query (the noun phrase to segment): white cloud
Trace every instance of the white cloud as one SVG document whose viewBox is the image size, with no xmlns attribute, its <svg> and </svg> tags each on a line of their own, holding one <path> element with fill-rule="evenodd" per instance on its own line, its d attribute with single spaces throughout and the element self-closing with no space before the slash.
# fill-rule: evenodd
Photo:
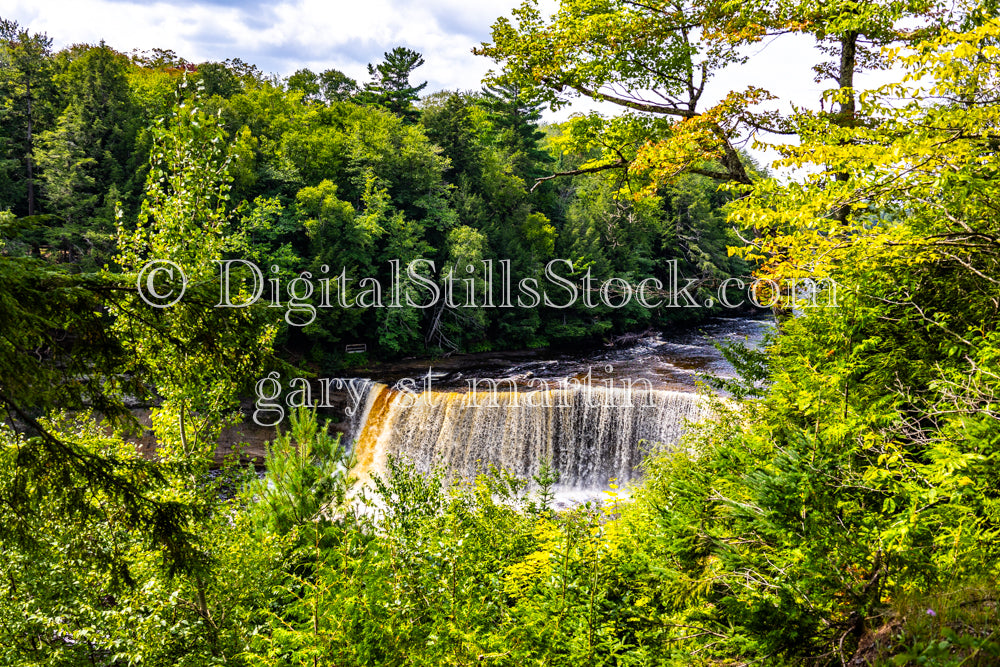
<svg viewBox="0 0 1000 667">
<path fill-rule="evenodd" d="M 105 41 L 112 47 L 125 52 L 156 47 L 170 49 L 193 62 L 237 57 L 258 65 L 262 70 L 285 76 L 304 66 L 318 71 L 334 66 L 363 81 L 367 79 L 366 63 L 380 60 L 383 52 L 401 44 L 424 53 L 426 63 L 417 74 L 430 82 L 428 90 L 478 88 L 481 79 L 490 66 L 490 61 L 471 55 L 471 49 L 489 38 L 490 26 L 497 17 L 508 14 L 520 0 L 463 1 L 373 0 L 356 1 L 302 0 L 279 3 L 242 3 L 224 0 L 142 4 L 117 0 L 50 0 L 41 7 L 36 1 L 17 0 L 0 2 L 0 16 L 13 19 L 35 32 L 47 32 L 58 48 L 72 43 Z"/>
<path fill-rule="evenodd" d="M 130 0 L 0 0 L 0 15 L 53 38 L 56 49 L 73 43 L 106 41 L 112 47 L 125 52 L 156 47 L 169 49 L 194 62 L 237 57 L 283 77 L 305 66 L 318 72 L 333 66 L 364 83 L 368 78 L 366 64 L 380 60 L 384 52 L 400 44 L 423 53 L 426 64 L 416 72 L 416 81 L 428 80 L 427 92 L 445 89 L 476 89 L 493 62 L 471 54 L 471 49 L 490 37 L 490 27 L 498 16 L 508 16 L 519 0 L 288 0 L 278 3 L 249 0 L 179 0 L 143 4 Z M 825 85 L 815 84 L 811 67 L 819 57 L 808 37 L 784 37 L 768 45 L 753 47 L 750 64 L 721 72 L 706 91 L 703 105 L 719 101 L 728 91 L 752 85 L 770 90 L 781 99 L 770 106 L 786 113 L 796 106 L 816 109 Z M 572 113 L 595 109 L 616 114 L 618 107 L 582 100 L 558 112 L 545 114 L 548 120 L 564 120 Z M 555 0 L 542 0 L 542 11 L 555 10 Z M 767 161 L 775 154 L 756 154 Z"/>
<path fill-rule="evenodd" d="M 423 53 L 426 63 L 417 74 L 430 82 L 428 90 L 477 88 L 491 61 L 471 54 L 471 49 L 490 37 L 490 24 L 519 4 L 521 0 L 294 0 L 277 3 L 231 0 L 179 0 L 146 4 L 123 0 L 0 0 L 0 16 L 15 19 L 33 31 L 49 33 L 58 48 L 74 43 L 104 41 L 125 53 L 134 49 L 167 48 L 194 62 L 239 57 L 266 71 L 285 76 L 304 66 L 319 71 L 334 66 L 362 80 L 367 79 L 366 63 L 380 60 L 383 52 L 402 44 Z M 750 65 L 723 72 L 711 86 L 721 98 L 727 90 L 753 85 L 763 87 L 800 106 L 816 106 L 823 87 L 813 83 L 810 67 L 816 58 L 808 38 L 784 38 L 770 45 L 757 48 Z M 546 1 L 543 8 L 550 9 L 555 3 Z"/>
</svg>

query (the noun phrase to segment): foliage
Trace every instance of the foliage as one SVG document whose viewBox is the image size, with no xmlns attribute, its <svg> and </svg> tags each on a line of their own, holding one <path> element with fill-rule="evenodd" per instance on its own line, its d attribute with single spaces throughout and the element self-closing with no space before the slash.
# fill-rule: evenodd
<svg viewBox="0 0 1000 667">
<path fill-rule="evenodd" d="M 5 20 L 0 27 L 0 170 L 7 174 L 0 225 L 0 402 L 8 416 L 0 435 L 0 660 L 3 664 L 302 665 L 336 664 L 661 665 L 987 665 L 997 661 L 997 579 L 1000 560 L 1000 386 L 998 160 L 1000 24 L 990 3 L 937 14 L 929 3 L 648 3 L 566 0 L 549 20 L 530 1 L 499 22 L 485 52 L 504 66 L 482 93 L 445 92 L 422 99 L 408 79 L 423 58 L 403 47 L 387 53 L 363 92 L 337 70 L 299 71 L 280 85 L 235 60 L 194 66 L 166 50 L 127 59 L 101 44 L 50 52 L 50 42 Z M 562 507 L 548 461 L 533 476 L 538 489 L 500 469 L 448 484 L 446 472 L 393 458 L 362 487 L 347 447 L 303 407 L 268 446 L 265 475 L 231 466 L 210 473 L 213 449 L 253 379 L 271 367 L 275 345 L 315 366 L 339 362 L 334 346 L 363 339 L 384 356 L 587 340 L 693 315 L 603 304 L 515 311 L 453 305 L 364 308 L 361 302 L 392 298 L 369 283 L 330 281 L 330 299 L 352 302 L 304 326 L 276 307 L 216 308 L 219 260 L 270 260 L 268 277 L 391 277 L 391 261 L 423 260 L 423 289 L 407 282 L 400 296 L 421 297 L 429 285 L 497 298 L 468 268 L 508 258 L 516 277 L 538 278 L 559 257 L 570 259 L 573 279 L 696 277 L 699 301 L 721 280 L 755 269 L 759 278 L 794 281 L 777 333 L 761 350 L 725 349 L 741 377 L 717 383 L 730 397 L 706 397 L 712 412 L 675 449 L 653 451 L 630 498 L 612 485 L 602 502 Z M 779 117 L 750 110 L 763 91 L 733 92 L 709 110 L 698 107 L 705 82 L 724 65 L 743 62 L 740 47 L 783 33 L 808 33 L 835 58 L 816 72 L 836 81 L 820 110 Z M 797 179 L 775 180 L 736 150 L 737 133 L 764 128 L 793 134 L 778 165 L 802 169 Z M 617 103 L 637 113 L 611 118 L 590 114 L 540 130 L 538 103 L 563 104 L 569 91 Z M 187 293 L 169 310 L 151 307 L 137 295 L 141 269 L 150 259 L 172 260 L 188 279 L 156 285 Z M 130 437 L 127 400 L 153 399 L 157 459 L 140 458 Z M 901 66 L 905 78 L 872 91 L 854 87 L 855 73 L 882 66 Z M 240 274 L 231 294 L 245 301 L 253 291 L 252 275 Z M 169 113 L 146 128 L 146 106 Z M 662 101 L 635 99 L 636 90 L 659 91 Z M 116 237 L 107 237 L 110 206 L 116 210 Z"/>
<path fill-rule="evenodd" d="M 51 129 L 39 135 L 35 159 L 41 171 L 41 190 L 49 211 L 58 211 L 59 223 L 47 231 L 48 245 L 65 253 L 70 262 L 84 255 L 94 267 L 103 266 L 113 249 L 115 208 L 124 204 L 130 211 L 135 209 L 136 175 L 143 172 L 135 161 L 135 146 L 141 117 L 133 103 L 127 75 L 128 62 L 125 57 L 102 45 L 75 54 L 55 78 L 68 104 Z"/>
<path fill-rule="evenodd" d="M 373 80 L 364 87 L 362 98 L 366 103 L 379 105 L 411 124 L 417 121 L 417 114 L 411 105 L 419 99 L 419 93 L 427 86 L 427 82 L 415 85 L 409 81 L 414 70 L 425 63 L 421 54 L 405 47 L 397 47 L 392 50 L 384 53 L 384 61 L 376 65 L 368 64 L 368 71 Z"/>
<path fill-rule="evenodd" d="M 164 452 L 189 462 L 210 458 L 220 429 L 234 418 L 230 416 L 241 389 L 263 368 L 276 329 L 257 308 L 217 309 L 217 262 L 223 258 L 230 240 L 228 213 L 228 160 L 224 134 L 216 120 L 191 103 L 185 103 L 154 135 L 154 162 L 147 181 L 146 196 L 134 229 L 119 225 L 119 265 L 142 281 L 148 262 L 174 262 L 169 269 L 170 283 L 161 287 L 168 294 L 179 294 L 187 287 L 187 295 L 169 310 L 148 305 L 149 294 L 129 296 L 111 312 L 117 318 L 113 325 L 122 334 L 134 368 L 151 379 L 163 403 L 153 412 L 154 429 Z"/>
<path fill-rule="evenodd" d="M 654 2 L 562 0 L 552 17 L 546 17 L 538 0 L 526 0 L 507 17 L 500 17 L 492 27 L 492 40 L 475 51 L 498 63 L 501 71 L 491 73 L 491 82 L 522 88 L 555 109 L 580 96 L 619 107 L 624 113 L 610 118 L 598 113 L 579 114 L 571 121 L 576 149 L 600 148 L 594 158 L 565 175 L 617 169 L 639 179 L 639 188 L 654 188 L 684 173 L 699 174 L 726 182 L 750 185 L 757 179 L 738 149 L 742 138 L 762 134 L 796 134 L 794 119 L 764 105 L 775 99 L 773 94 L 750 81 L 743 90 L 714 89 L 717 74 L 728 67 L 747 65 L 750 60 L 746 46 L 796 33 L 813 36 L 822 50 L 836 60 L 816 64 L 817 81 L 832 78 L 844 94 L 837 113 L 821 114 L 845 126 L 859 123 L 853 104 L 856 72 L 886 67 L 878 48 L 896 42 L 911 42 L 937 29 L 944 3 L 926 2 L 725 2 L 714 0 L 659 0 Z"/>
<path fill-rule="evenodd" d="M 245 492 L 253 501 L 252 512 L 256 515 L 264 531 L 283 535 L 294 529 L 322 520 L 324 512 L 337 510 L 343 507 L 353 481 L 349 474 L 352 464 L 338 438 L 328 434 L 329 424 L 319 427 L 315 413 L 301 407 L 290 416 L 290 430 L 285 433 L 279 432 L 267 449 L 267 474 L 249 485 Z"/>
<path fill-rule="evenodd" d="M 447 269 L 457 256 L 455 229 L 466 228 L 486 240 L 478 263 L 509 261 L 511 278 L 544 281 L 544 265 L 561 255 L 575 263 L 580 278 L 588 267 L 614 263 L 613 270 L 632 282 L 663 275 L 666 264 L 650 260 L 653 253 L 687 257 L 682 269 L 716 281 L 746 268 L 738 261 L 732 268 L 722 249 L 731 238 L 718 211 L 728 199 L 708 182 L 683 187 L 676 200 L 669 186 L 647 204 L 629 204 L 631 183 L 587 173 L 560 185 L 536 181 L 553 170 L 573 169 L 594 158 L 596 124 L 572 122 L 551 142 L 540 128 L 541 97 L 517 83 L 493 82 L 480 93 L 440 92 L 418 99 L 424 85 L 409 82 L 423 57 L 402 47 L 387 52 L 383 62 L 372 65 L 372 81 L 362 89 L 339 70 L 299 70 L 282 82 L 270 81 L 239 60 L 193 64 L 169 50 L 157 49 L 127 57 L 104 45 L 78 45 L 53 54 L 46 36 L 31 36 L 10 22 L 2 106 L 8 116 L 0 142 L 10 195 L 0 203 L 20 216 L 32 213 L 38 218 L 10 238 L 9 246 L 67 266 L 72 271 L 91 271 L 108 264 L 113 272 L 122 272 L 119 224 L 130 232 L 144 216 L 143 190 L 165 155 L 160 152 L 163 128 L 181 119 L 171 107 L 197 108 L 225 131 L 216 141 L 226 141 L 227 245 L 212 244 L 219 257 L 250 259 L 266 270 L 275 265 L 283 285 L 308 271 L 314 281 L 347 268 L 353 283 L 370 276 L 386 288 L 395 276 L 388 262 L 426 261 L 417 270 L 445 290 Z M 706 315 L 693 309 L 538 308 L 528 312 L 484 306 L 502 299 L 500 282 L 494 278 L 492 295 L 477 297 L 477 307 L 321 309 L 311 325 L 291 324 L 276 333 L 275 344 L 291 357 L 325 367 L 345 363 L 341 345 L 363 341 L 380 358 L 418 354 L 597 340 L 626 330 Z M 364 248 L 349 248 L 316 208 L 316 188 L 332 187 L 368 231 Z M 426 299 L 427 290 L 408 278 L 400 288 L 415 301 Z M 618 249 L 607 259 L 601 246 Z M 29 197 L 27 183 L 39 192 Z"/>
<path fill-rule="evenodd" d="M 118 488 L 107 491 L 63 465 L 53 463 L 46 478 L 26 480 L 25 457 L 31 442 L 4 430 L 0 477 L 4 497 L 22 493 L 27 510 L 17 520 L 36 535 L 30 546 L 12 538 L 16 533 L 5 531 L 2 566 L 8 593 L 0 609 L 0 663 L 14 665 L 145 663 L 153 665 L 216 665 L 238 657 L 245 647 L 248 633 L 265 620 L 259 611 L 268 603 L 270 591 L 285 561 L 288 545 L 279 535 L 254 535 L 249 518 L 236 504 L 216 501 L 210 509 L 203 506 L 191 512 L 178 503 L 172 520 L 181 522 L 199 548 L 196 558 L 186 560 L 181 571 L 170 566 L 169 552 L 161 546 L 164 536 L 138 526 Z M 114 463 L 129 474 L 121 479 L 148 504 L 174 497 L 167 472 L 140 458 L 121 432 L 110 434 L 97 427 L 89 413 L 72 418 L 60 416 L 45 424 L 50 434 L 74 444 L 89 456 Z M 217 498 L 218 486 L 210 483 L 204 490 L 207 499 Z M 176 548 L 177 532 L 166 534 Z"/>
<path fill-rule="evenodd" d="M 859 99 L 871 122 L 862 128 L 842 128 L 824 120 L 804 135 L 804 145 L 786 148 L 789 163 L 821 166 L 802 182 L 764 182 L 734 208 L 735 219 L 768 231 L 748 251 L 764 259 L 763 275 L 776 278 L 829 277 L 837 284 L 837 308 L 809 308 L 785 322 L 768 353 L 770 388 L 750 409 L 703 430 L 691 454 L 662 461 L 646 486 L 673 570 L 670 578 L 686 588 L 679 609 L 688 623 L 696 619 L 721 638 L 714 646 L 723 655 L 774 656 L 836 664 L 858 654 L 902 664 L 987 664 L 991 632 L 967 636 L 964 611 L 941 609 L 940 636 L 929 643 L 926 632 L 889 611 L 895 601 L 906 600 L 932 610 L 937 591 L 961 591 L 995 575 L 997 534 L 994 497 L 997 422 L 993 408 L 996 313 L 995 252 L 979 243 L 995 234 L 993 129 L 995 64 L 973 54 L 991 53 L 1000 26 L 994 21 L 962 34 L 946 33 L 904 57 L 914 86 L 893 85 Z"/>
</svg>

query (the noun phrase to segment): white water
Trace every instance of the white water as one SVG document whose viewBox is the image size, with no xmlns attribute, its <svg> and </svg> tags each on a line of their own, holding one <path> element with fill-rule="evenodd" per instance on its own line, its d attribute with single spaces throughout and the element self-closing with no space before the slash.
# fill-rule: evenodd
<svg viewBox="0 0 1000 667">
<path fill-rule="evenodd" d="M 697 395 L 686 392 L 590 387 L 524 392 L 466 393 L 427 390 L 419 395 L 399 392 L 377 383 L 368 392 L 355 434 L 359 474 L 363 476 L 384 471 L 388 456 L 403 456 L 415 461 L 419 469 L 427 471 L 440 462 L 451 478 L 472 478 L 492 463 L 526 479 L 537 473 L 542 461 L 548 459 L 560 475 L 560 490 L 605 490 L 611 479 L 621 483 L 634 479 L 645 452 L 654 442 L 670 446 L 680 437 L 686 420 L 698 420 L 704 405 Z"/>
</svg>

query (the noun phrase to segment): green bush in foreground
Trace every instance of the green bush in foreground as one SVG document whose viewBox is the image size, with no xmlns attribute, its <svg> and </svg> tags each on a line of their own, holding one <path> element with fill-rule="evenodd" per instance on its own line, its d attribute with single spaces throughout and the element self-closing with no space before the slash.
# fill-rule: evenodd
<svg viewBox="0 0 1000 667">
<path fill-rule="evenodd" d="M 902 665 L 997 665 L 1000 544 L 1000 288 L 997 63 L 1000 22 L 994 20 L 964 34 L 944 34 L 904 58 L 922 92 L 892 86 L 862 99 L 868 123 L 851 128 L 814 118 L 799 147 L 786 147 L 789 164 L 825 170 L 801 183 L 762 182 L 732 206 L 732 220 L 766 230 L 749 253 L 762 262 L 761 275 L 830 277 L 838 286 L 838 307 L 799 309 L 760 356 L 749 354 L 739 400 L 717 401 L 714 418 L 697 426 L 673 451 L 658 451 L 645 463 L 646 480 L 626 502 L 612 486 L 605 503 L 556 512 L 550 506 L 551 470 L 539 471 L 537 494 L 500 469 L 450 487 L 441 471 L 424 471 L 398 459 L 368 489 L 357 486 L 345 448 L 306 410 L 272 444 L 264 480 L 233 467 L 209 482 L 207 457 L 170 456 L 159 462 L 141 461 L 132 445 L 84 415 L 53 415 L 37 424 L 35 438 L 0 429 L 0 632 L 0 664 L 21 665 Z M 206 419 L 206 410 L 190 404 L 179 412 Z M 241 490 L 232 500 L 219 493 L 224 486 Z"/>
</svg>

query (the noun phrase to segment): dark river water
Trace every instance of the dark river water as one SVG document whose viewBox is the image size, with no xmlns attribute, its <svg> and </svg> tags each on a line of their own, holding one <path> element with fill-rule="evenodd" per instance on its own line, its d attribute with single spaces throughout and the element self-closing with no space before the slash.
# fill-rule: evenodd
<svg viewBox="0 0 1000 667">
<path fill-rule="evenodd" d="M 570 378 L 583 382 L 589 378 L 596 385 L 606 385 L 609 379 L 616 387 L 630 381 L 635 387 L 645 380 L 651 388 L 678 391 L 696 391 L 698 383 L 709 374 L 721 377 L 733 377 L 733 369 L 713 344 L 720 342 L 739 342 L 755 347 L 761 345 L 766 333 L 774 330 L 774 320 L 768 317 L 752 318 L 725 318 L 719 317 L 688 327 L 646 334 L 637 340 L 624 342 L 616 346 L 586 347 L 461 355 L 434 361 L 412 360 L 383 365 L 369 371 L 358 372 L 359 376 L 390 385 L 404 379 L 413 379 L 417 391 L 427 388 L 428 380 L 432 390 L 461 391 L 468 388 L 470 382 L 480 379 L 509 380 L 520 386 L 530 386 L 534 388 L 553 387 Z"/>
</svg>

